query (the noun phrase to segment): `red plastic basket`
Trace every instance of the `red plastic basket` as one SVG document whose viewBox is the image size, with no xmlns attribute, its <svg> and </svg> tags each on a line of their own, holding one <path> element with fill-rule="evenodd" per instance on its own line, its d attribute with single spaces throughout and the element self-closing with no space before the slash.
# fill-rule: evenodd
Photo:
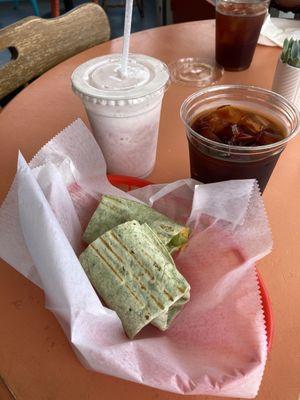
<svg viewBox="0 0 300 400">
<path fill-rule="evenodd" d="M 267 290 L 263 281 L 257 269 L 256 269 L 261 296 L 262 302 L 265 318 L 267 338 L 268 352 L 270 352 L 272 344 L 274 324 L 273 326 L 273 318 L 271 305 L 269 296 Z M 115 186 L 127 191 L 146 186 L 152 183 L 148 181 L 143 179 L 125 176 L 109 175 L 108 178 L 111 183 Z"/>
</svg>

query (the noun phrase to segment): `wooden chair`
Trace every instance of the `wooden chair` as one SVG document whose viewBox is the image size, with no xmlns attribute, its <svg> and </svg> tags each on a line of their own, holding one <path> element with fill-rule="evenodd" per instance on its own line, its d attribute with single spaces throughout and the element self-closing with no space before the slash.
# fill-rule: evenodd
<svg viewBox="0 0 300 400">
<path fill-rule="evenodd" d="M 88 3 L 80 6 L 58 18 L 50 19 L 43 19 L 36 17 L 28 17 L 0 30 L 0 51 L 7 48 L 9 49 L 12 57 L 11 61 L 0 68 L 0 100 L 22 86 L 64 60 L 86 49 L 108 40 L 110 36 L 110 27 L 108 19 L 105 12 L 99 5 L 92 3 Z"/>
<path fill-rule="evenodd" d="M 50 0 L 51 16 L 54 17 L 58 17 L 60 14 L 60 0 Z M 73 0 L 65 0 L 63 1 L 64 5 L 64 8 L 66 12 L 71 10 L 74 7 Z M 98 0 L 92 0 L 94 3 L 98 4 Z"/>
</svg>

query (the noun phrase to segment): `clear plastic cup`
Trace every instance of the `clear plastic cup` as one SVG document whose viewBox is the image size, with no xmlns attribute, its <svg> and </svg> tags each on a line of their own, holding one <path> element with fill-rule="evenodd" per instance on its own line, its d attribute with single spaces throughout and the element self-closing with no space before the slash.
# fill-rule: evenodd
<svg viewBox="0 0 300 400">
<path fill-rule="evenodd" d="M 77 68 L 72 75 L 72 85 L 74 92 L 81 97 L 88 115 L 94 136 L 99 144 L 106 160 L 108 172 L 114 174 L 133 176 L 142 178 L 148 176 L 152 171 L 155 165 L 157 142 L 162 100 L 169 80 L 169 74 L 167 66 L 159 60 L 148 56 L 137 54 L 130 54 L 128 65 L 128 75 L 124 78 L 121 74 L 121 54 L 112 54 L 90 60 Z"/>
<path fill-rule="evenodd" d="M 216 59 L 217 63 L 223 66 L 225 70 L 236 71 L 245 70 L 250 66 L 265 17 L 268 11 L 269 0 L 216 0 Z"/>
<path fill-rule="evenodd" d="M 299 133 L 300 127 L 300 120 L 299 113 L 295 106 L 283 97 L 274 92 L 262 88 L 239 85 L 222 85 L 201 89 L 187 98 L 181 106 L 181 117 L 186 129 L 189 146 L 191 177 L 201 182 L 208 183 L 233 179 L 243 179 L 256 178 L 262 191 L 264 190 L 280 155 L 289 141 Z M 207 138 L 194 131 L 191 126 L 196 117 L 208 111 L 224 105 L 232 105 L 270 118 L 285 128 L 285 136 L 282 140 L 268 145 L 256 146 L 237 146 L 220 143 Z"/>
</svg>

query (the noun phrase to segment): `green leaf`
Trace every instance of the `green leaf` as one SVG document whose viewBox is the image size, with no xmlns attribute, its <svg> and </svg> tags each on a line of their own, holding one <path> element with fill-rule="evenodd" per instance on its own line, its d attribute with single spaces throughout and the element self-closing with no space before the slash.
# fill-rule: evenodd
<svg viewBox="0 0 300 400">
<path fill-rule="evenodd" d="M 294 62 L 294 60 L 297 61 L 298 53 L 298 45 L 297 41 L 294 41 L 291 48 L 291 57 Z"/>
<path fill-rule="evenodd" d="M 282 53 L 281 55 L 281 59 L 283 63 L 286 63 L 292 66 L 299 67 L 300 65 L 300 40 L 294 40 L 293 38 L 287 39 L 287 38 L 284 40 Z"/>
<path fill-rule="evenodd" d="M 287 38 L 286 37 L 283 44 L 283 48 L 281 56 L 281 60 L 285 63 L 287 62 L 288 55 L 289 43 L 289 39 Z"/>
<path fill-rule="evenodd" d="M 287 38 L 284 39 L 283 48 L 283 52 L 286 52 L 287 49 L 289 44 L 289 39 Z"/>
</svg>

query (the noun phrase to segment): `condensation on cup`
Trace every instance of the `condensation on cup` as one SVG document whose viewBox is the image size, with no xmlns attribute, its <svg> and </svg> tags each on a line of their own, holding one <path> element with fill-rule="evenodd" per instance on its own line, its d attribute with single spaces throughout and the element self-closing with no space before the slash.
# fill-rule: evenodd
<svg viewBox="0 0 300 400">
<path fill-rule="evenodd" d="M 168 67 L 162 62 L 154 58 L 138 54 L 130 54 L 127 71 L 127 75 L 124 79 L 121 73 L 121 54 L 112 54 L 90 60 L 77 68 L 72 75 L 72 85 L 74 92 L 82 98 L 94 135 L 104 155 L 109 173 L 123 175 L 139 177 L 147 177 L 152 171 L 155 164 L 158 133 L 162 101 L 169 79 Z"/>
</svg>

